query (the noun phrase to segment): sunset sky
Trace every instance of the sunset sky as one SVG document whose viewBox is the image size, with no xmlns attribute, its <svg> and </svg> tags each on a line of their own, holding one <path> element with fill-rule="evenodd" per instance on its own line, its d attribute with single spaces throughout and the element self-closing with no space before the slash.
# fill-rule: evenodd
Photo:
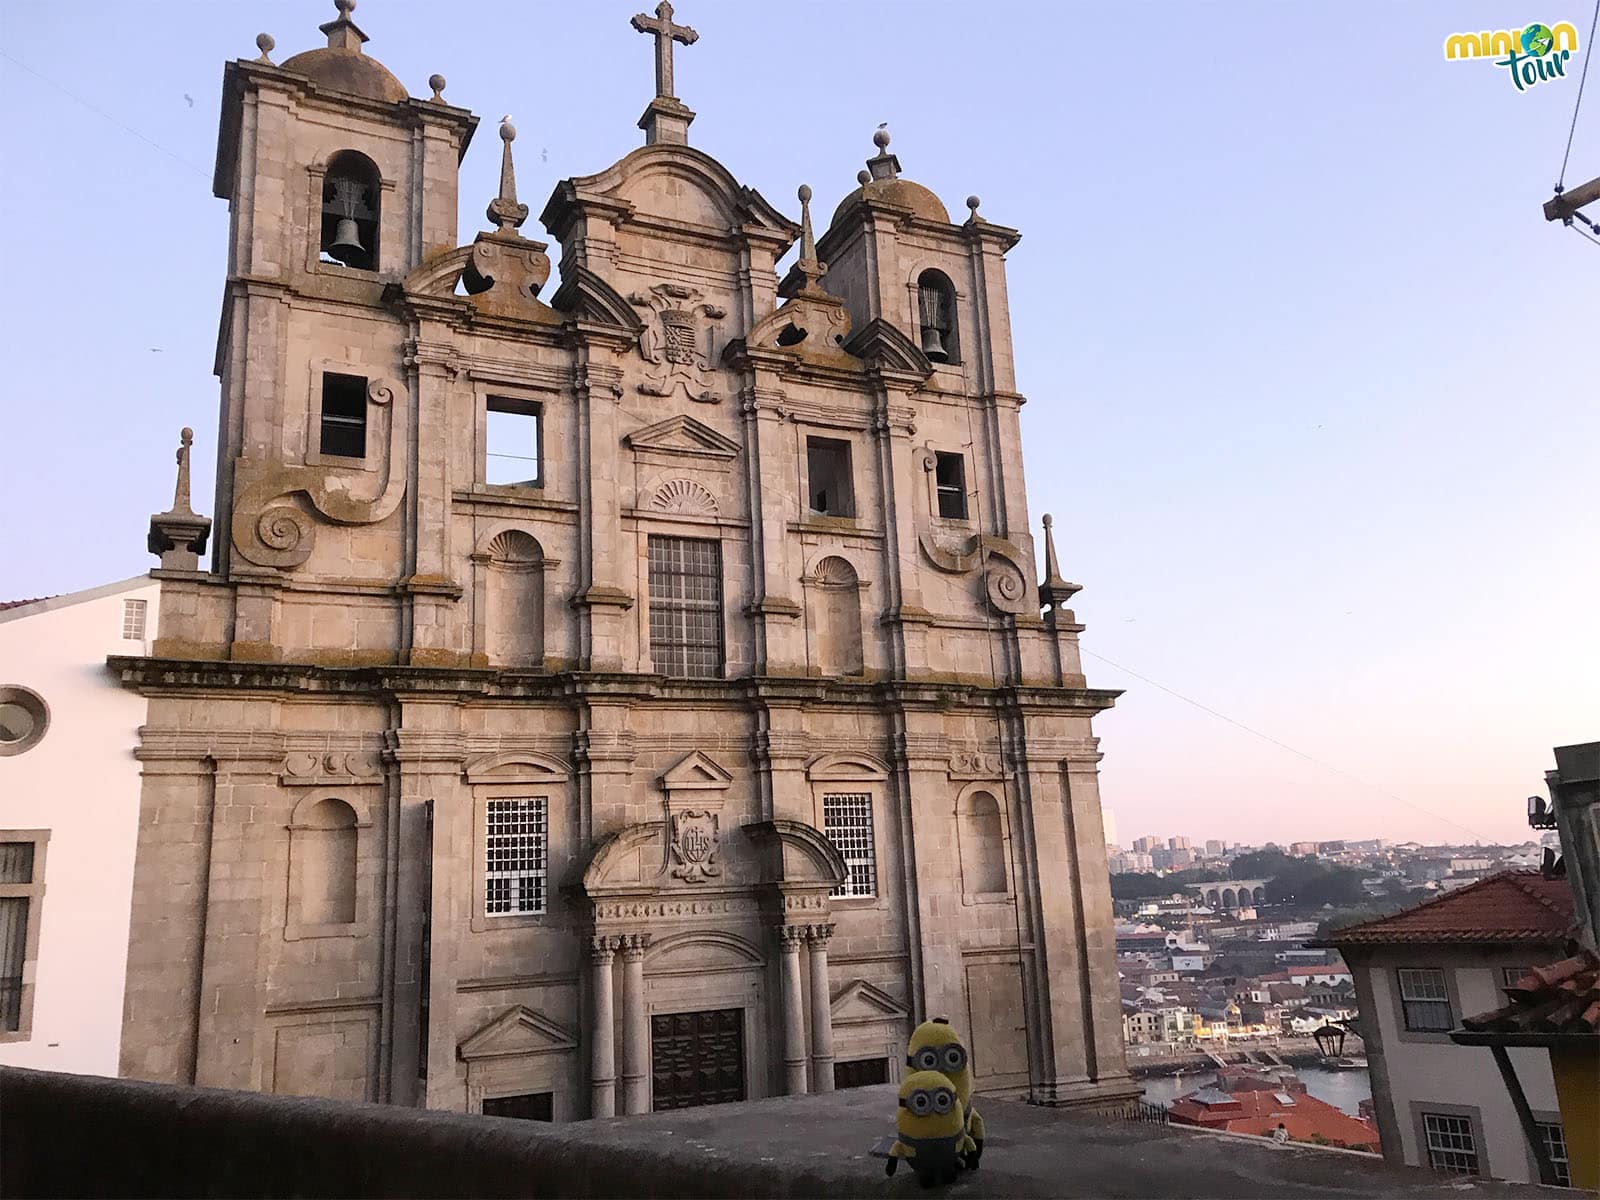
<svg viewBox="0 0 1600 1200">
<path fill-rule="evenodd" d="M 1445 62 L 1448 33 L 1569 20 L 1587 36 L 1589 5 L 1260 4 L 1140 6 L 682 0 L 675 15 L 701 35 L 677 54 L 677 93 L 698 114 L 689 138 L 794 218 L 801 181 L 826 221 L 887 122 L 906 175 L 934 189 L 954 213 L 976 191 L 986 217 L 1024 232 L 1007 263 L 1033 523 L 1053 512 L 1063 572 L 1076 583 L 1089 681 L 1127 692 L 1100 721 L 1104 795 L 1125 843 L 1146 832 L 1247 841 L 1380 836 L 1431 841 L 1523 840 L 1523 797 L 1540 788 L 1552 746 L 1600 736 L 1600 247 L 1542 219 L 1572 118 L 1577 72 L 1519 94 L 1490 62 Z M 7 368 L 0 390 L 0 600 L 80 589 L 147 570 L 146 519 L 169 503 L 177 429 L 194 425 L 196 507 L 210 513 L 218 395 L 212 367 L 225 264 L 226 207 L 210 190 L 224 60 L 254 56 L 257 31 L 273 34 L 276 60 L 321 43 L 332 0 L 118 3 L 7 0 L 0 22 L 0 247 Z M 497 120 L 515 114 L 518 188 L 536 215 L 557 180 L 602 169 L 641 141 L 635 122 L 652 92 L 651 44 L 627 26 L 640 4 L 362 1 L 355 14 L 376 56 L 419 96 L 433 71 L 449 77 L 446 98 L 483 118 L 462 168 L 461 241 L 481 228 L 498 172 Z M 1594 68 L 1572 152 L 1568 185 L 1600 175 L 1600 67 Z"/>
</svg>

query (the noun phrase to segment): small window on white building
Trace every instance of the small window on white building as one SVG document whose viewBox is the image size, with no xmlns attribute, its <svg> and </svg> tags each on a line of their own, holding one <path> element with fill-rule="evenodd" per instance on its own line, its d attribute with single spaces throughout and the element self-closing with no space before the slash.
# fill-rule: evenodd
<svg viewBox="0 0 1600 1200">
<path fill-rule="evenodd" d="M 1423 1113 L 1423 1120 L 1429 1164 L 1433 1169 L 1453 1174 L 1477 1176 L 1481 1173 L 1471 1120 L 1465 1116 L 1430 1113 Z"/>
<path fill-rule="evenodd" d="M 485 892 L 485 911 L 489 916 L 539 914 L 547 911 L 548 842 L 546 797 L 490 799 L 486 805 Z"/>
<path fill-rule="evenodd" d="M 123 609 L 123 618 L 122 637 L 126 640 L 144 641 L 146 635 L 147 601 L 135 599 L 125 599 Z"/>
<path fill-rule="evenodd" d="M 1538 1122 L 1537 1126 L 1555 1175 L 1555 1185 L 1563 1187 L 1571 1187 L 1570 1167 L 1563 1125 L 1558 1122 Z"/>
<path fill-rule="evenodd" d="M 541 407 L 537 402 L 490 395 L 486 402 L 485 427 L 485 482 L 489 484 L 534 487 L 542 486 L 541 447 Z"/>
<path fill-rule="evenodd" d="M 831 894 L 844 897 L 871 897 L 876 895 L 875 846 L 871 795 L 863 793 L 824 794 L 823 801 L 825 834 L 840 852 L 847 869 L 846 880 Z"/>
<path fill-rule="evenodd" d="M 38 831 L 0 832 L 0 1040 L 25 1040 L 31 1031 L 33 987 L 31 966 L 36 959 L 39 933 L 40 907 L 43 897 L 43 841 L 47 835 Z"/>
<path fill-rule="evenodd" d="M 1408 1031 L 1448 1032 L 1454 1025 L 1444 971 L 1437 969 L 1399 969 L 1397 973 L 1405 1027 Z"/>
</svg>

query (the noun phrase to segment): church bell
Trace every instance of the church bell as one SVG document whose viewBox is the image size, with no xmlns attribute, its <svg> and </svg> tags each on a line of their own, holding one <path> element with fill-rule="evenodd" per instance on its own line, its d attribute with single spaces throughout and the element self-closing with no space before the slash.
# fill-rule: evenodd
<svg viewBox="0 0 1600 1200">
<path fill-rule="evenodd" d="M 937 328 L 931 325 L 923 325 L 921 331 L 921 349 L 930 360 L 938 362 L 944 362 L 948 360 L 948 354 L 943 344 L 940 332 Z"/>
<path fill-rule="evenodd" d="M 333 240 L 328 247 L 328 253 L 343 262 L 347 262 L 352 258 L 365 254 L 366 249 L 359 241 L 357 222 L 352 217 L 343 217 L 338 222 Z"/>
</svg>

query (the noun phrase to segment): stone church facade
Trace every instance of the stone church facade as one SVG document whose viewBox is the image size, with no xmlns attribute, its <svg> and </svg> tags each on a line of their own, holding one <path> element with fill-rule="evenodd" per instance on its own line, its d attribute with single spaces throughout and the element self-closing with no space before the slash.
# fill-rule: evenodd
<svg viewBox="0 0 1600 1200">
<path fill-rule="evenodd" d="M 174 509 L 152 518 L 151 548 L 162 555 L 160 629 L 150 656 L 112 659 L 124 682 L 149 698 L 121 1064 L 129 1077 L 568 1120 L 897 1079 L 911 1024 L 942 1014 L 968 1029 L 978 1088 L 1060 1104 L 1109 1105 L 1128 1098 L 1092 720 L 1116 694 L 1087 687 L 1053 547 L 1040 584 L 1028 522 L 1003 273 L 1017 233 L 971 211 L 956 224 L 933 193 L 903 177 L 886 135 L 819 238 L 803 187 L 798 223 L 687 141 L 693 114 L 673 93 L 672 51 L 696 38 L 665 3 L 633 24 L 656 41 L 657 92 L 640 121 L 645 144 L 606 169 L 559 183 L 539 218 L 561 249 L 559 282 L 516 194 L 510 125 L 501 126 L 502 181 L 483 232 L 460 244 L 456 174 L 478 119 L 444 99 L 441 76 L 419 100 L 366 52 L 348 0 L 340 0 L 326 48 L 228 63 L 214 190 L 231 207 L 229 265 L 216 359 L 222 392 L 212 566 L 200 570 L 210 524 L 189 510 L 185 448 Z M 780 281 L 775 265 L 798 240 L 799 259 Z"/>
</svg>

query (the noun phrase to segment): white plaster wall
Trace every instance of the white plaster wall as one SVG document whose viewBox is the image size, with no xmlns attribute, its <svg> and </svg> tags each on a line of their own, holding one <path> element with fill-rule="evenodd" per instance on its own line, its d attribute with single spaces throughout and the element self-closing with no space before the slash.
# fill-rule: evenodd
<svg viewBox="0 0 1600 1200">
<path fill-rule="evenodd" d="M 1482 1115 L 1487 1171 L 1500 1180 L 1538 1182 L 1531 1168 L 1528 1150 L 1512 1102 L 1488 1048 L 1401 1040 L 1395 992 L 1397 985 L 1393 964 L 1372 970 L 1372 982 L 1395 1109 L 1407 1164 L 1427 1166 L 1426 1151 L 1420 1146 L 1411 1107 L 1414 1101 L 1477 1107 Z M 1508 1052 L 1535 1115 L 1560 1111 L 1546 1050 L 1533 1048 L 1514 1048 Z M 1505 1003 L 1499 981 L 1500 965 L 1453 968 L 1462 1011 L 1454 1013 L 1456 1020 L 1498 1008 Z M 1496 961 L 1507 965 L 1528 965 L 1541 955 L 1510 955 Z M 1437 967 L 1445 964 L 1422 956 L 1406 965 Z"/>
<path fill-rule="evenodd" d="M 145 655 L 150 643 L 122 639 L 124 599 L 147 601 L 147 639 L 157 630 L 159 585 L 146 576 L 0 613 L 0 684 L 21 685 L 39 694 L 50 709 L 50 726 L 41 742 L 19 755 L 0 757 L 0 830 L 49 828 L 31 1036 L 27 1041 L 0 1042 L 0 1064 L 112 1076 L 117 1075 L 140 787 L 139 766 L 132 754 L 146 709 L 144 698 L 117 685 L 104 664 L 108 654 Z"/>
</svg>

